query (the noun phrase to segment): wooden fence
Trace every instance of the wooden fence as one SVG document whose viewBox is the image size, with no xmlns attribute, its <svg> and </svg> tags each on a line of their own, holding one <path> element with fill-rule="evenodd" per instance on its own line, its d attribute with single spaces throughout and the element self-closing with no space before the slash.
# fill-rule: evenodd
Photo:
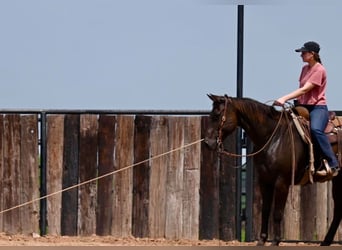
<svg viewBox="0 0 342 250">
<path fill-rule="evenodd" d="M 46 134 L 40 135 L 38 123 L 39 114 L 0 114 L 0 172 L 2 179 L 1 184 L 0 210 L 14 209 L 0 213 L 0 231 L 18 234 L 39 233 L 40 208 L 39 199 L 41 185 L 39 168 L 40 154 L 38 143 L 42 136 L 46 136 L 46 151 L 47 231 L 48 235 L 104 235 L 178 239 L 215 239 L 232 240 L 236 238 L 236 230 L 241 211 L 236 211 L 237 192 L 236 161 L 227 157 L 218 158 L 217 153 L 210 150 L 200 142 L 208 122 L 208 116 L 142 115 L 81 114 L 49 114 L 46 118 Z M 321 184 L 294 188 L 292 199 L 287 206 L 284 225 L 284 238 L 288 240 L 322 240 L 332 216 L 332 206 L 330 188 L 330 182 Z M 260 221 L 260 199 L 256 184 L 253 205 L 253 217 L 247 216 L 247 220 L 252 221 L 255 238 L 258 238 Z M 234 151 L 236 142 L 235 135 L 228 137 L 227 150 Z M 341 239 L 341 229 L 336 239 Z"/>
</svg>

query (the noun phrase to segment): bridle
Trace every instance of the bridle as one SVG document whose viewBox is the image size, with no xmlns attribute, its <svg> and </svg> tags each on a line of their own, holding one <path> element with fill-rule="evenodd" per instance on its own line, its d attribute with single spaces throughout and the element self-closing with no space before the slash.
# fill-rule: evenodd
<svg viewBox="0 0 342 250">
<path fill-rule="evenodd" d="M 217 143 L 218 147 L 218 151 L 220 154 L 224 154 L 229 156 L 238 157 L 250 157 L 258 154 L 264 150 L 268 145 L 271 141 L 279 127 L 283 116 L 285 111 L 285 109 L 282 110 L 280 117 L 274 130 L 271 135 L 268 139 L 264 146 L 257 151 L 253 153 L 249 154 L 244 154 L 246 155 L 232 153 L 225 150 L 224 150 L 222 137 L 223 133 L 222 131 L 223 129 L 224 124 L 226 121 L 226 113 L 228 105 L 228 103 L 230 99 L 228 96 L 224 96 L 225 100 L 224 108 L 223 111 L 223 115 L 221 111 L 220 114 L 222 114 L 220 123 L 218 129 Z"/>
</svg>

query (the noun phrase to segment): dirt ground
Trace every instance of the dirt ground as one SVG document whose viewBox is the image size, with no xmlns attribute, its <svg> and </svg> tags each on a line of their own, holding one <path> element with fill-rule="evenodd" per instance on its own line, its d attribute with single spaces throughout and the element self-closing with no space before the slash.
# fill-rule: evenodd
<svg viewBox="0 0 342 250">
<path fill-rule="evenodd" d="M 24 236 L 26 235 L 12 235 L 0 234 L 0 246 L 255 246 L 257 242 L 247 242 L 231 241 L 227 242 L 216 240 L 171 240 L 161 239 L 139 238 L 116 238 L 112 236 L 98 236 L 80 237 L 58 236 L 47 236 L 41 237 L 38 235 Z M 318 244 L 297 242 L 299 243 L 281 243 L 281 246 L 318 246 Z"/>
</svg>

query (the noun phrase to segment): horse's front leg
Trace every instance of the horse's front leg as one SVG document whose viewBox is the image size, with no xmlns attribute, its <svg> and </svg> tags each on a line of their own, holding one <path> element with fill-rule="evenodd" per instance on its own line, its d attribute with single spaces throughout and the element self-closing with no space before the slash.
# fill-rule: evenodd
<svg viewBox="0 0 342 250">
<path fill-rule="evenodd" d="M 262 218 L 261 227 L 260 238 L 257 244 L 258 246 L 262 246 L 266 243 L 268 235 L 268 225 L 271 208 L 273 199 L 273 195 L 274 185 L 267 185 L 261 181 L 260 182 L 260 188 L 262 199 Z"/>
<path fill-rule="evenodd" d="M 274 245 L 278 246 L 280 242 L 281 238 L 281 223 L 283 219 L 285 207 L 289 190 L 289 185 L 281 178 L 279 178 L 276 183 L 275 187 L 274 196 L 274 201 L 273 222 L 273 226 L 274 238 L 272 242 L 272 245 Z"/>
</svg>

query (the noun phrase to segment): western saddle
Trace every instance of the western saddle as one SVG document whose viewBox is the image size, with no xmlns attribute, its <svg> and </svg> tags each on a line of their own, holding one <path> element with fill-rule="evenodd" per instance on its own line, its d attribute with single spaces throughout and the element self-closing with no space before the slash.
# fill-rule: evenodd
<svg viewBox="0 0 342 250">
<path fill-rule="evenodd" d="M 301 106 L 295 106 L 290 112 L 291 115 L 298 131 L 302 137 L 302 138 L 310 147 L 310 163 L 306 176 L 302 179 L 301 184 L 312 183 L 315 181 L 324 182 L 332 179 L 334 177 L 328 175 L 324 177 L 319 176 L 315 176 L 314 157 L 313 147 L 312 147 L 310 130 L 309 121 L 309 112 L 305 107 Z M 327 125 L 325 129 L 325 133 L 328 138 L 331 145 L 337 157 L 340 168 L 342 165 L 342 116 L 337 116 L 335 112 L 329 110 L 329 120 Z M 329 167 L 325 160 L 324 164 L 327 169 L 328 174 L 329 172 Z"/>
</svg>

